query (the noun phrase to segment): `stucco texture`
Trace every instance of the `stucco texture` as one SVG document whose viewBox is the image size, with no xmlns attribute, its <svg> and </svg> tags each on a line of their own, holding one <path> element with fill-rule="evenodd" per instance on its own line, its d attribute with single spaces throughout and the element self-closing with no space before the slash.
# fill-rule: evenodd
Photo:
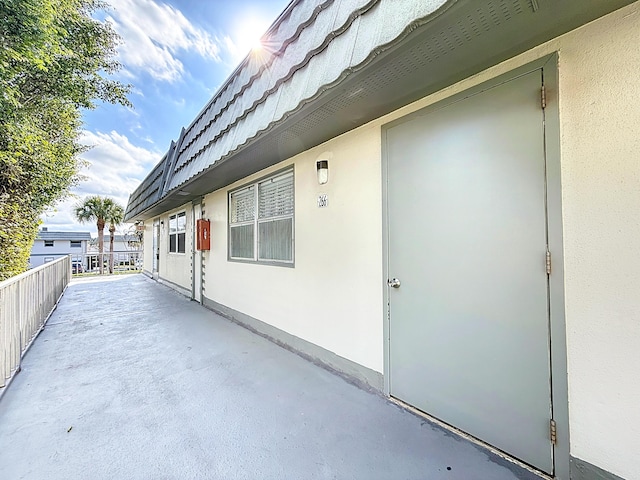
<svg viewBox="0 0 640 480">
<path fill-rule="evenodd" d="M 640 6 L 638 2 L 359 128 L 205 198 L 206 212 L 212 223 L 212 249 L 206 261 L 205 296 L 296 335 L 381 373 L 384 367 L 383 314 L 381 161 L 380 128 L 386 123 L 557 51 L 559 64 L 562 206 L 569 398 L 570 454 L 626 479 L 640 479 L 640 413 L 640 383 L 637 378 L 640 367 L 640 146 Z M 295 165 L 295 268 L 245 264 L 227 261 L 227 193 L 230 189 L 291 164 Z M 316 182 L 315 161 L 321 158 L 329 158 L 330 182 L 321 188 Z M 328 194 L 328 208 L 318 208 L 316 202 L 319 193 Z"/>
<path fill-rule="evenodd" d="M 561 47 L 560 88 L 563 194 L 570 417 L 572 453 L 627 479 L 640 479 L 640 415 L 638 409 L 640 401 L 640 260 L 640 80 L 640 8 L 638 3 L 571 34 Z"/>
<path fill-rule="evenodd" d="M 333 140 L 220 191 L 205 197 L 205 209 L 212 222 L 212 247 L 205 270 L 205 297 L 277 327 L 378 372 L 383 370 L 382 266 L 381 262 L 382 238 L 379 129 L 372 126 Z M 295 165 L 295 268 L 250 264 L 227 261 L 227 191 L 290 165 Z M 321 158 L 330 160 L 330 182 L 321 186 L 317 183 L 316 161 Z M 328 207 L 318 209 L 317 198 L 320 193 L 328 195 Z"/>
</svg>

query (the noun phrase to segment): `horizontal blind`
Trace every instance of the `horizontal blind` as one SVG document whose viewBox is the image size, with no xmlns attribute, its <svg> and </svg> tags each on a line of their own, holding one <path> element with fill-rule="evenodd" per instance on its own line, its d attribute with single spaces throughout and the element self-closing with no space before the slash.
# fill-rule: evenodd
<svg viewBox="0 0 640 480">
<path fill-rule="evenodd" d="M 255 220 L 255 186 L 253 185 L 249 187 L 230 194 L 230 223 L 237 223 L 251 221 Z"/>
<path fill-rule="evenodd" d="M 289 171 L 281 175 L 271 178 L 260 183 L 258 191 L 259 197 L 259 218 L 261 219 L 294 214 L 294 194 L 293 171 Z"/>
<path fill-rule="evenodd" d="M 254 259 L 254 224 L 246 224 L 248 225 L 232 226 L 230 228 L 230 242 L 229 246 L 230 250 L 229 254 L 231 258 Z"/>
<path fill-rule="evenodd" d="M 282 219 L 269 220 L 259 223 L 259 260 L 272 260 L 289 262 L 293 262 L 293 218 L 280 218 Z"/>
</svg>

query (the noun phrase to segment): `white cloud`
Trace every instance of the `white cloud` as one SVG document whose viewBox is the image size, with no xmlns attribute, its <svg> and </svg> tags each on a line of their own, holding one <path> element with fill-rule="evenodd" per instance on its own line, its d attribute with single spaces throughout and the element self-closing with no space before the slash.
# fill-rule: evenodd
<svg viewBox="0 0 640 480">
<path fill-rule="evenodd" d="M 161 153 L 133 145 L 126 136 L 114 131 L 107 133 L 85 131 L 80 139 L 81 143 L 93 147 L 81 156 L 89 162 L 89 167 L 82 173 L 88 178 L 76 190 L 82 193 L 107 195 L 118 199 L 121 203 L 126 204 L 129 195 L 137 186 L 152 167 L 161 157 Z"/>
<path fill-rule="evenodd" d="M 234 59 L 240 57 L 243 53 L 247 54 L 245 53 L 247 52 L 240 52 L 239 46 L 234 42 L 230 36 L 226 35 L 223 38 L 223 42 L 225 47 Z"/>
<path fill-rule="evenodd" d="M 71 197 L 63 201 L 48 209 L 42 217 L 43 225 L 47 227 L 51 231 L 67 231 L 71 230 L 80 231 L 91 231 L 93 236 L 95 236 L 95 226 L 89 225 L 80 225 L 73 217 L 73 208 L 79 200 L 77 197 Z"/>
<path fill-rule="evenodd" d="M 81 173 L 87 178 L 73 190 L 74 197 L 67 199 L 48 211 L 43 218 L 44 225 L 59 230 L 87 230 L 88 226 L 94 234 L 95 226 L 87 225 L 81 226 L 74 220 L 72 212 L 74 205 L 88 196 L 93 195 L 108 196 L 126 208 L 129 196 L 155 164 L 160 160 L 162 153 L 133 145 L 126 136 L 114 131 L 108 133 L 84 131 L 80 140 L 82 144 L 93 147 L 82 155 L 83 159 L 87 161 L 88 166 Z"/>
<path fill-rule="evenodd" d="M 113 24 L 115 30 L 122 37 L 123 42 L 119 47 L 119 59 L 124 66 L 124 75 L 134 75 L 142 70 L 159 80 L 173 82 L 181 78 L 184 67 L 178 56 L 180 52 L 195 52 L 204 58 L 220 61 L 218 41 L 206 31 L 192 24 L 180 11 L 168 4 L 151 0 L 108 0 L 114 8 L 106 19 Z"/>
<path fill-rule="evenodd" d="M 175 98 L 170 101 L 178 108 L 183 108 L 186 104 L 186 99 L 184 98 L 177 99 Z"/>
</svg>

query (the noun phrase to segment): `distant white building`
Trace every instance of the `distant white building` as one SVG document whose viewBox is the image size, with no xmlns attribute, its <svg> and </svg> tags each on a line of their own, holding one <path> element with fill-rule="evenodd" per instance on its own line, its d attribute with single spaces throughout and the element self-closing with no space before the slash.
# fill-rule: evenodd
<svg viewBox="0 0 640 480">
<path fill-rule="evenodd" d="M 123 235 L 114 235 L 114 252 L 119 253 L 141 250 L 141 242 L 139 236 L 128 234 Z M 99 244 L 98 239 L 97 237 L 91 238 L 88 247 L 88 253 L 94 254 L 99 252 Z M 108 253 L 110 250 L 110 237 L 108 233 L 105 233 L 104 238 L 104 253 Z"/>
<path fill-rule="evenodd" d="M 54 260 L 63 256 L 70 255 L 82 255 L 87 253 L 89 240 L 91 240 L 91 236 L 90 232 L 77 232 L 73 231 L 67 232 L 58 232 L 48 231 L 48 227 L 43 227 L 39 232 L 32 248 L 29 260 L 29 267 L 32 268 Z"/>
</svg>

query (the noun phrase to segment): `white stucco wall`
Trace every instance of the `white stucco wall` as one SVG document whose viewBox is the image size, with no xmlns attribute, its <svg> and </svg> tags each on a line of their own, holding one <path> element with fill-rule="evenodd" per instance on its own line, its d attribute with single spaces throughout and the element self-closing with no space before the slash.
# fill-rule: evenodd
<svg viewBox="0 0 640 480">
<path fill-rule="evenodd" d="M 205 198 L 205 216 L 212 220 L 212 250 L 206 257 L 205 296 L 296 335 L 376 371 L 383 371 L 383 317 L 381 161 L 380 129 L 383 124 L 549 54 L 559 51 L 561 148 L 566 311 L 571 454 L 626 479 L 640 479 L 640 379 L 640 183 L 640 3 L 632 5 L 304 153 Z M 227 262 L 227 191 L 290 164 L 295 165 L 296 212 L 295 223 L 295 268 Z M 186 261 L 168 258 L 161 267 L 161 276 L 186 285 Z M 324 186 L 317 185 L 315 163 L 318 158 L 330 159 L 330 182 Z M 320 209 L 315 204 L 319 193 L 329 194 L 329 208 Z M 166 229 L 161 236 L 166 243 Z"/>
<path fill-rule="evenodd" d="M 82 239 L 80 247 L 71 247 L 71 240 L 62 239 L 54 240 L 54 245 L 51 247 L 46 247 L 44 240 L 36 239 L 31 249 L 29 261 L 29 268 L 33 268 L 44 264 L 46 259 L 56 259 L 66 255 L 81 255 L 86 253 L 87 249 L 87 241 Z"/>
<path fill-rule="evenodd" d="M 376 371 L 381 372 L 383 368 L 382 260 L 382 239 L 379 129 L 372 125 L 308 151 L 258 174 L 205 197 L 205 212 L 212 222 L 212 249 L 208 256 L 205 272 L 205 297 L 266 322 Z M 292 163 L 295 167 L 295 268 L 227 262 L 227 191 Z M 324 187 L 317 184 L 316 159 L 330 159 L 330 180 Z M 317 198 L 320 193 L 328 194 L 328 208 L 317 208 Z"/>
<path fill-rule="evenodd" d="M 640 479 L 640 5 L 637 3 L 573 34 L 562 43 L 560 68 L 563 198 L 570 417 L 572 454 L 627 479 Z"/>
</svg>

